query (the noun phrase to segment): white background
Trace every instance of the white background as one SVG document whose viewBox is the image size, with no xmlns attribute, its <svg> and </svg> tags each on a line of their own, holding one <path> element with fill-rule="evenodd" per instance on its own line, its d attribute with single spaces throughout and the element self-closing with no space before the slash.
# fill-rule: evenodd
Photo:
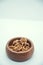
<svg viewBox="0 0 43 65">
<path fill-rule="evenodd" d="M 43 0 L 11 0 L 13 1 L 9 0 L 0 0 L 0 65 L 43 65 Z M 6 54 L 5 48 L 6 44 L 8 41 L 10 39 L 14 37 L 20 37 L 18 36 L 22 37 L 21 36 L 29 38 L 33 43 L 34 45 L 34 49 L 35 47 L 34 53 L 31 59 L 24 62 L 16 62 L 9 59 Z"/>
<path fill-rule="evenodd" d="M 0 0 L 0 18 L 3 19 L 3 18 L 6 19 L 6 18 L 9 19 L 23 19 L 36 20 L 43 20 L 43 0 Z"/>
</svg>

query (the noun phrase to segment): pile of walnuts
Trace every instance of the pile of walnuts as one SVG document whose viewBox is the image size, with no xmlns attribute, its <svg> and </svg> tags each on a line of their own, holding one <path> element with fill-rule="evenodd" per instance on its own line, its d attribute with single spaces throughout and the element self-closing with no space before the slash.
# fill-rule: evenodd
<svg viewBox="0 0 43 65">
<path fill-rule="evenodd" d="M 21 51 L 26 51 L 30 48 L 30 44 L 28 43 L 26 38 L 21 38 L 19 41 L 18 39 L 13 41 L 12 45 L 9 46 L 9 48 L 10 48 L 14 51 L 20 52 Z"/>
</svg>

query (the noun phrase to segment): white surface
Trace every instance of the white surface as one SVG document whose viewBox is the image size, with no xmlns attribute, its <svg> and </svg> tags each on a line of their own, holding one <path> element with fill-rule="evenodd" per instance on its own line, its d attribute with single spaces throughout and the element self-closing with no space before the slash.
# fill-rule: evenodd
<svg viewBox="0 0 43 65">
<path fill-rule="evenodd" d="M 0 65 L 43 65 L 43 21 L 35 21 L 27 20 L 23 20 L 9 19 L 0 19 Z M 31 59 L 24 62 L 16 62 L 9 59 L 6 54 L 5 49 L 6 44 L 8 40 L 14 37 L 18 37 L 16 36 L 21 36 L 26 37 L 32 40 L 35 48 L 34 53 Z"/>
</svg>

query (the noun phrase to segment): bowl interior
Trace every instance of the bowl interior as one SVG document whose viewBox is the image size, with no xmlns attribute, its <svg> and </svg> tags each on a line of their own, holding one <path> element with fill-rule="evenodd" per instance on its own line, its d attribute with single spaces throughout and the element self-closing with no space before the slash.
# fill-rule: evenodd
<svg viewBox="0 0 43 65">
<path fill-rule="evenodd" d="M 13 41 L 16 40 L 20 40 L 22 38 L 20 37 L 21 38 L 17 37 L 19 38 L 14 38 L 9 41 L 8 46 L 12 45 Z M 28 42 L 31 48 L 31 42 L 28 38 L 27 40 L 27 44 Z"/>
</svg>

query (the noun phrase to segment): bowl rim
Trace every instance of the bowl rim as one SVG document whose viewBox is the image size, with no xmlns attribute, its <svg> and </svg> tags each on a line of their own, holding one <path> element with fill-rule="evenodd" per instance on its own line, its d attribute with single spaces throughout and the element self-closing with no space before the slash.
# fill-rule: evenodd
<svg viewBox="0 0 43 65">
<path fill-rule="evenodd" d="M 24 37 L 15 37 L 13 38 L 12 38 L 7 42 L 6 47 L 10 52 L 19 54 L 22 53 L 26 53 L 31 51 L 32 49 L 33 48 L 34 48 L 33 42 L 28 38 Z M 19 51 L 21 52 L 13 51 L 13 50 L 9 48 L 9 42 L 14 39 L 16 39 L 17 38 L 27 38 L 25 39 L 29 40 L 30 44 L 31 42 L 31 47 L 26 51 Z"/>
</svg>

